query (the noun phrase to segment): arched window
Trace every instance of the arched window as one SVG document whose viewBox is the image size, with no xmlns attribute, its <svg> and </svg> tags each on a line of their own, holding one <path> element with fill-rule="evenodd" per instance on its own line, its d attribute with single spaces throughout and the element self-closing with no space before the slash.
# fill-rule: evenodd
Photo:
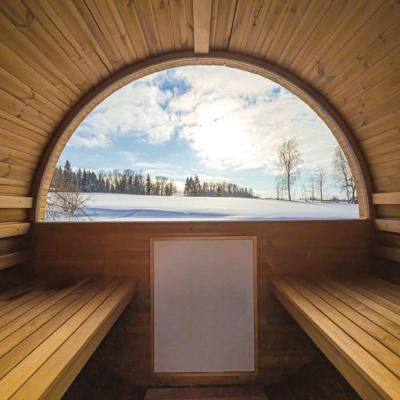
<svg viewBox="0 0 400 400">
<path fill-rule="evenodd" d="M 59 157 L 50 183 L 46 206 L 45 220 L 73 220 L 82 221 L 115 220 L 184 220 L 215 219 L 220 220 L 357 218 L 359 214 L 356 184 L 357 180 L 339 143 L 329 127 L 312 108 L 289 89 L 276 82 L 254 73 L 221 65 L 193 65 L 171 68 L 145 76 L 123 86 L 93 108 L 77 127 Z"/>
</svg>

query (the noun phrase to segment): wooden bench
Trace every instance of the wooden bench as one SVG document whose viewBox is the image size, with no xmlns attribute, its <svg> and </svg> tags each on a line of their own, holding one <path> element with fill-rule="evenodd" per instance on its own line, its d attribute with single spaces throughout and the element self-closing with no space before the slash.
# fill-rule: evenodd
<svg viewBox="0 0 400 400">
<path fill-rule="evenodd" d="M 0 295 L 0 400 L 11 399 L 60 399 L 115 322 L 134 294 L 135 283 L 131 280 L 120 278 L 86 278 L 78 280 L 36 282 L 28 286 L 11 290 Z"/>
<path fill-rule="evenodd" d="M 364 276 L 351 279 L 326 277 L 308 278 L 283 276 L 271 278 L 272 289 L 277 298 L 328 358 L 348 381 L 363 399 L 400 399 L 400 286 L 375 278 Z"/>
</svg>

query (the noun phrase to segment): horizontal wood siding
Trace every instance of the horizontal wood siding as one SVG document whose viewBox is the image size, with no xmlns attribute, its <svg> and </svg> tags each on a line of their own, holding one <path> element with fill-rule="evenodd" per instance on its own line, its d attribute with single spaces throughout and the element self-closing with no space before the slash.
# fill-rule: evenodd
<svg viewBox="0 0 400 400">
<path fill-rule="evenodd" d="M 346 272 L 366 268 L 368 264 L 372 232 L 372 223 L 366 220 L 346 221 L 284 221 L 250 222 L 102 223 L 39 223 L 34 226 L 35 240 L 34 248 L 35 266 L 39 274 L 82 275 L 96 273 L 108 275 L 124 275 L 133 277 L 139 282 L 135 301 L 117 324 L 94 357 L 93 363 L 102 363 L 114 373 L 121 375 L 131 383 L 142 385 L 153 383 L 150 374 L 150 239 L 154 237 L 185 236 L 257 236 L 258 280 L 258 308 L 259 376 L 255 379 L 260 382 L 273 382 L 283 375 L 300 367 L 315 354 L 315 348 L 270 295 L 267 279 L 271 274 L 293 272 L 323 272 L 339 270 Z M 219 383 L 210 379 L 197 379 L 198 383 Z M 237 376 L 224 381 L 224 383 L 237 383 Z M 185 384 L 185 379 L 174 383 Z"/>
</svg>

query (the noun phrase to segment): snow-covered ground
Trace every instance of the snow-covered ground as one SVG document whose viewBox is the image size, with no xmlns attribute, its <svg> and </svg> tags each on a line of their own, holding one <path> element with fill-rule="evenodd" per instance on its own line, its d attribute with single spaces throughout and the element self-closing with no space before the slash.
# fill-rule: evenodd
<svg viewBox="0 0 400 400">
<path fill-rule="evenodd" d="M 148 196 L 116 194 L 98 193 L 94 194 L 83 194 L 89 198 L 88 206 L 84 211 L 85 215 L 80 219 L 98 221 L 138 221 L 181 220 L 251 220 L 274 219 L 353 219 L 358 218 L 358 205 L 353 205 L 333 203 L 311 203 L 282 201 L 258 199 L 187 197 L 170 197 Z"/>
</svg>

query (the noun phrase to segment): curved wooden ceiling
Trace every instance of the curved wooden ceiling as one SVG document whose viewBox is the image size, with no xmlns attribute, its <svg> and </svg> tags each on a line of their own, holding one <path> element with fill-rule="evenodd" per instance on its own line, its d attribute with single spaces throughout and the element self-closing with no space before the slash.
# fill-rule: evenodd
<svg viewBox="0 0 400 400">
<path fill-rule="evenodd" d="M 46 145 L 59 124 L 80 98 L 110 75 L 131 64 L 157 55 L 178 51 L 191 51 L 206 53 L 210 50 L 226 50 L 249 55 L 275 63 L 295 74 L 322 94 L 340 113 L 358 140 L 368 163 L 375 193 L 391 193 L 374 195 L 378 216 L 390 218 L 391 227 L 387 229 L 387 222 L 379 222 L 386 232 L 383 244 L 398 242 L 400 206 L 400 145 L 400 13 L 399 0 L 120 0 L 1 0 L 0 8 L 0 236 L 11 236 L 10 232 L 26 231 L 27 225 L 19 224 L 27 220 L 32 194 L 32 180 Z M 15 196 L 12 204 L 6 196 Z M 388 258 L 400 258 L 392 253 Z"/>
</svg>

